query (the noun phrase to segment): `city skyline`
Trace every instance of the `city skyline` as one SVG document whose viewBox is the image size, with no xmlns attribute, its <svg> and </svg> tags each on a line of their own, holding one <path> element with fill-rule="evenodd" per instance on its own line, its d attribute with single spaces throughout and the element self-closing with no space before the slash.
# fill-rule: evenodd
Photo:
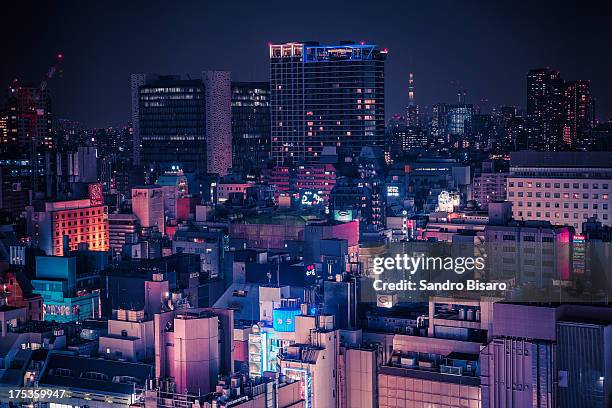
<svg viewBox="0 0 612 408">
<path fill-rule="evenodd" d="M 386 72 L 386 116 L 402 113 L 408 105 L 408 80 L 410 72 L 414 73 L 416 103 L 424 107 L 440 102 L 455 102 L 458 89 L 467 91 L 467 101 L 490 111 L 491 107 L 509 105 L 525 108 L 526 102 L 526 75 L 529 69 L 549 67 L 558 70 L 565 80 L 591 80 L 597 115 L 603 122 L 612 118 L 612 85 L 606 76 L 612 65 L 611 57 L 603 51 L 611 29 L 605 23 L 612 13 L 608 4 L 597 7 L 570 2 L 533 5 L 469 3 L 465 4 L 439 3 L 429 6 L 410 4 L 382 4 L 369 16 L 366 3 L 358 3 L 349 8 L 338 5 L 311 4 L 311 8 L 323 8 L 323 16 L 343 15 L 348 17 L 328 23 L 312 24 L 307 14 L 297 16 L 273 3 L 269 6 L 273 12 L 247 3 L 230 9 L 224 5 L 190 4 L 174 13 L 166 13 L 158 3 L 147 3 L 147 8 L 137 3 L 97 6 L 68 3 L 41 5 L 33 12 L 22 6 L 13 5 L 7 13 L 32 19 L 29 30 L 9 43 L 7 55 L 25 54 L 22 58 L 12 59 L 1 67 L 0 80 L 7 86 L 16 77 L 24 84 L 39 82 L 59 51 L 65 55 L 61 73 L 49 83 L 53 95 L 55 117 L 77 120 L 89 127 L 122 126 L 130 120 L 129 80 L 132 73 L 196 74 L 204 70 L 228 70 L 236 81 L 269 81 L 268 43 L 316 40 L 333 44 L 343 40 L 365 41 L 389 50 Z M 1 29 L 8 33 L 19 29 L 17 17 Z M 227 28 L 220 21 L 248 21 Z M 182 31 L 169 29 L 176 26 L 185 27 Z"/>
</svg>

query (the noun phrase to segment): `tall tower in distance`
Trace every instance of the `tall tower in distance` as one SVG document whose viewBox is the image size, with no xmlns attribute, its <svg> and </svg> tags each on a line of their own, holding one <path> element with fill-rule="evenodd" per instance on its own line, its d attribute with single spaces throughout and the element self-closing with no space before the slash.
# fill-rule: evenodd
<svg viewBox="0 0 612 408">
<path fill-rule="evenodd" d="M 409 73 L 408 88 L 408 99 L 409 101 L 406 113 L 406 124 L 408 127 L 415 128 L 420 126 L 419 108 L 415 101 L 414 73 Z"/>
<path fill-rule="evenodd" d="M 562 142 L 563 114 L 563 81 L 559 71 L 545 68 L 530 70 L 527 75 L 527 130 L 530 147 L 546 150 L 558 150 Z"/>
<path fill-rule="evenodd" d="M 579 80 L 564 83 L 563 96 L 564 102 L 563 111 L 564 109 L 563 142 L 567 145 L 572 147 L 579 146 L 584 142 L 584 138 L 594 125 L 594 109 L 590 86 L 590 81 Z"/>
<path fill-rule="evenodd" d="M 279 164 L 291 165 L 300 162 L 317 162 L 324 147 L 335 147 L 340 156 L 357 156 L 364 145 L 384 148 L 385 140 L 384 83 L 384 64 L 387 54 L 387 49 L 380 50 L 376 45 L 343 41 L 336 45 L 322 45 L 316 42 L 273 44 L 269 45 L 270 57 L 270 97 L 272 158 Z"/>
</svg>

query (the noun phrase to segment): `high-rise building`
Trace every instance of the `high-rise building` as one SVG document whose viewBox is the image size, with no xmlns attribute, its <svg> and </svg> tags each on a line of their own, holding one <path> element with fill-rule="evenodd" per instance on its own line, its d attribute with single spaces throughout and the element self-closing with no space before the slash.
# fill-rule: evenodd
<svg viewBox="0 0 612 408">
<path fill-rule="evenodd" d="M 144 74 L 132 74 L 132 113 L 134 145 L 134 162 L 144 164 L 159 172 L 179 168 L 185 171 L 193 172 L 226 174 L 231 165 L 231 128 L 230 77 L 228 72 L 216 71 L 204 71 L 201 79 L 183 79 L 176 75 L 163 76 Z"/>
<path fill-rule="evenodd" d="M 472 117 L 474 112 L 474 107 L 470 104 L 459 104 L 455 105 L 450 105 L 446 107 L 447 117 L 447 130 L 450 135 L 458 136 L 462 136 L 468 132 L 471 126 Z"/>
<path fill-rule="evenodd" d="M 218 174 L 222 176 L 227 175 L 232 165 L 232 139 L 231 116 L 231 84 L 230 73 L 226 71 L 204 71 L 202 75 L 205 93 L 205 97 L 207 157 L 207 172 Z"/>
<path fill-rule="evenodd" d="M 232 158 L 232 166 L 234 171 L 249 173 L 265 167 L 270 156 L 270 82 L 232 82 Z"/>
<path fill-rule="evenodd" d="M 446 104 L 442 103 L 438 104 L 433 104 L 432 108 L 431 131 L 433 136 L 438 137 L 442 137 L 446 134 L 447 124 Z"/>
<path fill-rule="evenodd" d="M 34 191 L 38 191 L 42 183 L 45 172 L 45 166 L 46 152 L 54 147 L 52 132 L 51 98 L 49 90 L 35 87 L 15 86 L 10 86 L 7 104 L 6 129 L 7 133 L 6 144 L 3 143 L 0 151 L 5 158 L 28 160 L 30 167 L 29 175 L 31 187 Z M 27 184 L 24 179 L 23 185 Z"/>
<path fill-rule="evenodd" d="M 133 132 L 132 147 L 133 157 L 133 161 L 136 165 L 140 164 L 141 155 L 140 146 L 141 148 L 140 131 L 140 99 L 139 88 L 147 83 L 147 79 L 151 81 L 158 76 L 149 74 L 137 73 L 131 75 L 131 116 Z"/>
<path fill-rule="evenodd" d="M 290 164 L 302 161 L 317 161 L 324 147 L 329 146 L 336 147 L 339 155 L 358 155 L 363 146 L 373 146 L 384 147 L 385 116 L 384 107 L 384 64 L 388 50 L 380 50 L 375 45 L 342 42 L 338 45 L 322 45 L 315 43 L 292 43 L 270 45 L 270 93 L 272 157 L 279 164 Z"/>
<path fill-rule="evenodd" d="M 527 127 L 529 139 L 533 146 L 546 150 L 558 150 L 561 142 L 563 122 L 563 81 L 559 72 L 547 68 L 530 70 L 527 75 Z"/>
<path fill-rule="evenodd" d="M 138 109 L 133 108 L 133 113 L 138 114 L 138 123 L 135 127 L 134 138 L 140 141 L 139 146 L 134 149 L 140 151 L 140 159 L 142 163 L 159 171 L 170 170 L 174 166 L 178 166 L 186 171 L 198 171 L 207 172 L 207 153 L 205 95 L 204 84 L 198 80 L 185 80 L 177 76 L 156 77 L 150 81 L 145 77 L 146 82 L 136 88 L 138 95 Z M 141 73 L 133 76 L 133 89 L 142 80 Z"/>
<path fill-rule="evenodd" d="M 590 81 L 572 81 L 565 83 L 563 92 L 564 102 L 564 111 L 563 142 L 569 146 L 584 146 L 583 140 L 593 126 L 594 122 L 594 110 L 590 87 Z"/>
<path fill-rule="evenodd" d="M 406 125 L 409 127 L 420 127 L 420 117 L 419 106 L 416 104 L 415 99 L 414 76 L 413 73 L 409 73 L 408 90 L 408 96 L 409 102 L 406 113 Z"/>
</svg>

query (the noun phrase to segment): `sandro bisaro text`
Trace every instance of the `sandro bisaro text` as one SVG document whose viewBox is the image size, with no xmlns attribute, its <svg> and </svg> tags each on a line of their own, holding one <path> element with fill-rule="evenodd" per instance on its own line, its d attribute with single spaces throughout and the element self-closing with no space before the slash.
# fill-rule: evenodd
<svg viewBox="0 0 612 408">
<path fill-rule="evenodd" d="M 413 291 L 417 290 L 436 291 L 494 291 L 507 289 L 507 284 L 502 282 L 483 282 L 477 279 L 468 279 L 462 283 L 449 280 L 438 282 L 431 282 L 425 279 L 415 281 L 404 279 L 392 282 L 384 281 L 381 275 L 386 271 L 403 271 L 412 276 L 419 271 L 452 271 L 458 275 L 462 275 L 466 272 L 481 271 L 485 269 L 485 259 L 481 257 L 433 257 L 419 256 L 413 257 L 406 254 L 398 254 L 393 257 L 374 257 L 372 272 L 378 277 L 373 282 L 374 291 Z"/>
</svg>

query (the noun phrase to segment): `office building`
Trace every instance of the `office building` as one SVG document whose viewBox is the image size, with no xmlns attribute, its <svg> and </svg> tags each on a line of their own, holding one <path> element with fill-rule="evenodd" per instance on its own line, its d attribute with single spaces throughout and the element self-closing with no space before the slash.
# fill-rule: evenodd
<svg viewBox="0 0 612 408">
<path fill-rule="evenodd" d="M 232 122 L 232 167 L 235 172 L 250 174 L 266 167 L 271 154 L 270 127 L 270 82 L 232 82 L 231 96 Z"/>
<path fill-rule="evenodd" d="M 36 279 L 32 279 L 33 293 L 40 295 L 43 301 L 43 317 L 46 321 L 69 322 L 80 321 L 84 319 L 100 317 L 100 299 L 99 290 L 89 288 L 79 281 L 76 268 L 77 258 L 73 257 L 51 256 L 38 256 L 36 260 Z"/>
<path fill-rule="evenodd" d="M 232 138 L 231 115 L 231 84 L 230 73 L 225 71 L 203 71 L 202 75 L 205 94 L 206 132 L 206 136 L 207 172 L 223 176 L 229 173 L 232 163 Z"/>
<path fill-rule="evenodd" d="M 527 129 L 530 145 L 545 150 L 558 150 L 561 145 L 562 140 L 563 114 L 563 79 L 558 71 L 545 68 L 530 70 L 527 75 Z"/>
<path fill-rule="evenodd" d="M 483 162 L 481 171 L 474 176 L 472 189 L 473 198 L 481 208 L 487 208 L 490 201 L 505 201 L 507 196 L 507 182 L 508 172 L 496 171 L 494 162 Z"/>
<path fill-rule="evenodd" d="M 508 178 L 508 199 L 512 204 L 513 217 L 517 220 L 544 220 L 556 225 L 573 226 L 577 232 L 581 232 L 583 222 L 593 217 L 604 225 L 612 225 L 612 207 L 610 199 L 612 191 L 612 152 L 563 152 L 549 153 L 524 151 L 511 154 L 510 174 Z"/>
<path fill-rule="evenodd" d="M 109 246 L 115 255 L 120 254 L 124 247 L 139 231 L 139 224 L 137 216 L 130 214 L 108 214 L 109 242 Z"/>
<path fill-rule="evenodd" d="M 474 112 L 474 107 L 470 104 L 458 104 L 456 105 L 450 105 L 446 106 L 447 120 L 447 133 L 453 136 L 462 136 L 466 134 L 470 131 L 472 119 Z"/>
<path fill-rule="evenodd" d="M 612 351 L 612 325 L 609 311 L 602 309 L 604 317 L 589 314 L 590 319 L 561 319 L 557 324 L 557 355 L 559 378 L 558 398 L 560 407 L 587 408 L 600 408 L 609 407 L 612 403 L 612 366 L 608 357 Z"/>
<path fill-rule="evenodd" d="M 373 146 L 384 147 L 385 116 L 384 111 L 384 62 L 388 51 L 378 49 L 375 45 L 344 42 L 337 45 L 321 45 L 317 43 L 290 43 L 270 45 L 270 96 L 272 155 L 277 164 L 290 164 L 303 161 L 315 162 L 325 146 L 336 146 L 339 155 L 357 155 L 363 146 Z"/>
<path fill-rule="evenodd" d="M 151 185 L 147 186 L 136 187 L 132 189 L 132 212 L 138 219 L 142 228 L 149 229 L 155 229 L 163 234 L 165 230 L 164 204 L 163 191 L 160 186 Z"/>
<path fill-rule="evenodd" d="M 2 147 L 3 158 L 8 158 L 29 161 L 30 167 L 31 188 L 35 191 L 40 191 L 45 173 L 46 153 L 54 147 L 52 128 L 51 95 L 49 90 L 36 87 L 20 86 L 12 83 L 8 90 L 6 128 L 7 134 L 6 143 Z"/>
<path fill-rule="evenodd" d="M 67 250 L 75 250 L 81 245 L 86 244 L 89 249 L 95 251 L 107 251 L 109 247 L 108 211 L 106 206 L 94 203 L 89 199 L 74 200 L 40 203 L 27 207 L 28 219 L 28 234 L 37 241 L 39 248 L 45 251 L 47 255 L 53 255 L 58 256 L 67 255 Z"/>
<path fill-rule="evenodd" d="M 555 356 L 556 350 L 555 324 L 559 311 L 554 307 L 544 307 L 504 303 L 495 303 L 493 307 L 493 339 L 481 352 L 482 408 L 501 408 L 524 407 L 548 408 L 557 407 L 556 388 L 557 364 Z"/>
<path fill-rule="evenodd" d="M 135 73 L 132 77 L 132 111 L 134 123 L 134 151 L 142 163 L 160 172 L 172 169 L 173 166 L 178 166 L 185 171 L 207 171 L 208 158 L 206 132 L 206 97 L 203 81 L 194 79 L 185 80 L 177 76 L 149 76 Z"/>
<path fill-rule="evenodd" d="M 160 379 L 172 377 L 177 391 L 181 393 L 206 394 L 214 390 L 217 383 L 217 375 L 222 374 L 232 374 L 233 354 L 232 346 L 233 340 L 233 315 L 231 310 L 208 309 L 179 309 L 155 314 L 155 376 Z"/>
<path fill-rule="evenodd" d="M 436 142 L 439 144 L 443 144 L 446 140 L 447 130 L 448 126 L 447 121 L 447 104 L 442 103 L 432 105 L 431 132 L 432 136 L 436 137 Z"/>
<path fill-rule="evenodd" d="M 153 359 L 155 354 L 154 343 L 154 322 L 151 316 L 146 316 L 145 310 L 134 310 L 118 309 L 113 311 L 113 318 L 108 320 L 108 331 L 106 335 L 99 337 L 98 355 L 105 358 L 126 361 L 134 362 Z"/>
<path fill-rule="evenodd" d="M 594 124 L 594 104 L 590 87 L 590 81 L 572 81 L 565 83 L 563 89 L 564 109 L 563 141 L 566 145 L 576 147 L 583 147 L 588 144 L 588 135 Z"/>
</svg>

